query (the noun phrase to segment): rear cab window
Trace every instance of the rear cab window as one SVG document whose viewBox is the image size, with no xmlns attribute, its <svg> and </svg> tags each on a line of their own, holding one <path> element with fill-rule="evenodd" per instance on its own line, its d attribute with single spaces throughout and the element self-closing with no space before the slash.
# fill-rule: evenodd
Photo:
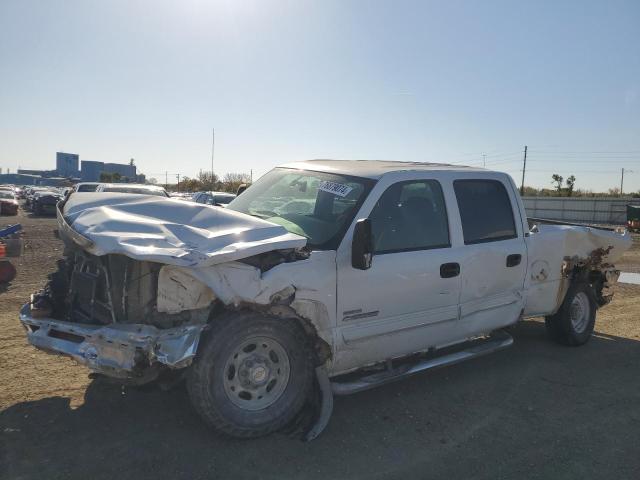
<svg viewBox="0 0 640 480">
<path fill-rule="evenodd" d="M 458 205 L 464 238 L 465 245 L 483 243 L 518 238 L 511 200 L 503 183 L 493 179 L 462 179 L 453 181 L 454 190 Z"/>
</svg>

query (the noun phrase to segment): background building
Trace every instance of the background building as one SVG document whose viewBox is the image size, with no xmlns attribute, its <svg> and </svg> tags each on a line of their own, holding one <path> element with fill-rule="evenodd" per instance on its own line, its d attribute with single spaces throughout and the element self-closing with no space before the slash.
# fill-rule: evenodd
<svg viewBox="0 0 640 480">
<path fill-rule="evenodd" d="M 136 175 L 136 166 L 128 164 L 106 163 L 104 165 L 104 171 L 108 173 L 118 173 L 122 177 L 126 177 L 131 180 L 128 181 L 135 181 Z"/>
<path fill-rule="evenodd" d="M 18 169 L 17 172 L 18 174 L 33 175 L 43 177 L 53 177 L 57 176 L 57 171 L 55 170 L 47 170 L 27 169 Z"/>
<path fill-rule="evenodd" d="M 0 184 L 28 185 L 37 185 L 38 181 L 42 179 L 42 177 L 38 175 L 25 174 L 17 173 L 9 173 L 0 175 Z"/>
<path fill-rule="evenodd" d="M 136 166 L 131 164 L 105 163 L 96 161 L 82 160 L 81 163 L 81 170 L 80 174 L 82 181 L 89 182 L 99 182 L 102 173 L 113 174 L 118 174 L 120 177 L 119 181 L 128 182 L 133 182 L 137 181 Z"/>
<path fill-rule="evenodd" d="M 80 181 L 91 182 L 101 182 L 101 174 L 106 173 L 109 178 L 104 181 L 129 182 L 139 182 L 144 183 L 146 176 L 137 174 L 136 166 L 132 164 L 133 160 L 129 163 L 109 163 L 87 160 L 81 160 L 79 169 L 79 154 L 56 152 L 56 170 L 18 169 L 17 174 L 9 174 L 8 169 L 6 174 L 0 173 L 0 183 L 12 183 L 24 185 L 68 185 L 69 179 L 73 183 Z M 116 179 L 112 177 L 116 174 Z"/>
<path fill-rule="evenodd" d="M 82 181 L 87 182 L 96 182 L 100 180 L 100 175 L 104 170 L 104 163 L 102 162 L 86 160 L 81 160 L 81 177 Z"/>
<path fill-rule="evenodd" d="M 66 177 L 79 177 L 79 155 L 70 153 L 56 152 L 56 171 L 58 175 Z"/>
</svg>

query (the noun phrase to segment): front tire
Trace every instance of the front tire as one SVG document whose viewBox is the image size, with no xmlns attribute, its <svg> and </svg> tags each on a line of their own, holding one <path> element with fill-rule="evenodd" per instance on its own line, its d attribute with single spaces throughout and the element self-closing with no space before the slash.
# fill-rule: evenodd
<svg viewBox="0 0 640 480">
<path fill-rule="evenodd" d="M 555 314 L 545 318 L 545 323 L 548 335 L 555 341 L 563 345 L 578 346 L 585 344 L 590 338 L 594 329 L 596 317 L 596 304 L 592 288 L 588 284 L 582 283 L 578 283 L 571 285 L 559 310 Z"/>
<path fill-rule="evenodd" d="M 300 412 L 312 389 L 314 364 L 307 335 L 296 321 L 265 316 L 255 312 L 228 313 L 214 321 L 213 327 L 201 344 L 195 361 L 187 378 L 187 387 L 192 404 L 199 415 L 213 428 L 228 435 L 241 438 L 252 438 L 267 435 L 283 428 Z"/>
</svg>

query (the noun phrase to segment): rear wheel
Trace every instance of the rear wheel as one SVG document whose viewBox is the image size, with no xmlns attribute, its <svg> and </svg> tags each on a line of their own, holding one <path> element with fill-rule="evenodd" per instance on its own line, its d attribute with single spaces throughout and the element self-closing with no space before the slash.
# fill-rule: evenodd
<svg viewBox="0 0 640 480">
<path fill-rule="evenodd" d="M 582 345 L 587 342 L 593 333 L 596 316 L 596 305 L 592 288 L 585 283 L 571 285 L 559 310 L 555 314 L 545 318 L 545 323 L 549 336 L 554 340 L 564 345 L 577 346 Z"/>
<path fill-rule="evenodd" d="M 313 363 L 306 334 L 294 320 L 278 319 L 251 312 L 230 314 L 217 320 L 212 330 L 199 348 L 198 355 L 187 379 L 187 385 L 192 404 L 205 421 L 217 430 L 232 436 L 245 438 L 263 436 L 281 429 L 294 419 L 305 403 L 313 385 Z"/>
</svg>

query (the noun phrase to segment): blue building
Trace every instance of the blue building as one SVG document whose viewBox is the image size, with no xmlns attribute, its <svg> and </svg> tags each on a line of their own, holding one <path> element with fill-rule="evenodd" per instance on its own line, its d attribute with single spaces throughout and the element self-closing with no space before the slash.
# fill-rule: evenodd
<svg viewBox="0 0 640 480">
<path fill-rule="evenodd" d="M 0 174 L 0 184 L 26 185 L 37 185 L 42 178 L 41 176 L 37 175 L 17 173 L 9 173 L 5 174 Z"/>
<path fill-rule="evenodd" d="M 56 152 L 56 171 L 58 175 L 66 177 L 77 177 L 79 174 L 79 155 L 70 153 Z"/>
<path fill-rule="evenodd" d="M 105 166 L 103 162 L 85 160 L 81 160 L 81 177 L 82 181 L 87 182 L 97 182 L 100 180 L 100 176 L 101 172 L 105 171 L 104 168 Z"/>
<path fill-rule="evenodd" d="M 122 177 L 127 177 L 131 181 L 135 181 L 136 175 L 136 166 L 128 164 L 108 163 L 104 163 L 104 171 L 110 173 L 118 173 Z"/>
</svg>

